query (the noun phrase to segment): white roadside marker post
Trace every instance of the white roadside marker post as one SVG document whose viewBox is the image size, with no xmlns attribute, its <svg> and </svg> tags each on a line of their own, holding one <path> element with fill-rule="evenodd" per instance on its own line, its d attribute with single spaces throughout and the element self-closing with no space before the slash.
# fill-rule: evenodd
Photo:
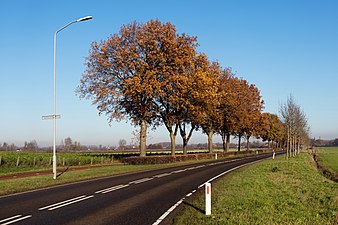
<svg viewBox="0 0 338 225">
<path fill-rule="evenodd" d="M 275 159 L 275 152 L 273 150 L 273 153 L 272 158 Z"/>
<path fill-rule="evenodd" d="M 205 214 L 207 215 L 211 215 L 211 183 L 206 183 L 205 186 Z"/>
<path fill-rule="evenodd" d="M 218 156 L 216 152 L 215 154 L 215 160 L 219 159 L 218 158 Z"/>
</svg>

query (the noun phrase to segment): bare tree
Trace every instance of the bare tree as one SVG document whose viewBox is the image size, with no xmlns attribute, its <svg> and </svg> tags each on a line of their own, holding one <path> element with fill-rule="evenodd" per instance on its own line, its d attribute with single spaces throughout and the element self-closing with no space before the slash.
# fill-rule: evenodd
<svg viewBox="0 0 338 225">
<path fill-rule="evenodd" d="M 119 145 L 119 149 L 124 150 L 126 146 L 126 142 L 127 143 L 125 139 L 120 139 L 118 143 Z"/>
<path fill-rule="evenodd" d="M 303 144 L 307 141 L 309 132 L 309 127 L 307 123 L 307 119 L 305 114 L 300 107 L 296 104 L 294 99 L 291 94 L 287 99 L 286 103 L 283 103 L 280 107 L 280 112 L 285 131 L 286 148 L 287 152 L 286 157 L 287 160 L 290 156 L 294 156 L 298 154 Z"/>
<path fill-rule="evenodd" d="M 38 150 L 38 145 L 36 141 L 37 140 L 33 140 L 28 142 L 26 141 L 25 141 L 23 149 L 26 150 L 30 151 L 34 151 Z"/>
</svg>

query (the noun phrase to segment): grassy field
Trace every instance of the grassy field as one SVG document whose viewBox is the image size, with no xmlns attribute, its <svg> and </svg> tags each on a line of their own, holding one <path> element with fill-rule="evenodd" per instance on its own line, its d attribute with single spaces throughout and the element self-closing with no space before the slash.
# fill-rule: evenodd
<svg viewBox="0 0 338 225">
<path fill-rule="evenodd" d="M 338 172 L 338 147 L 328 147 L 326 148 L 320 148 L 319 151 L 319 155 L 318 159 L 321 163 L 325 167 L 335 171 L 337 174 Z"/>
<path fill-rule="evenodd" d="M 182 214 L 175 219 L 175 224 L 179 225 L 182 224 L 218 224 L 222 225 L 231 224 L 319 224 L 336 224 L 338 209 L 338 184 L 323 177 L 317 170 L 312 158 L 309 154 L 303 153 L 298 156 L 287 161 L 282 156 L 274 160 L 268 160 L 242 168 L 229 174 L 212 184 L 212 216 L 205 216 L 201 211 L 205 210 L 204 201 L 204 195 L 200 189 L 200 194 L 194 199 L 188 201 Z"/>
</svg>

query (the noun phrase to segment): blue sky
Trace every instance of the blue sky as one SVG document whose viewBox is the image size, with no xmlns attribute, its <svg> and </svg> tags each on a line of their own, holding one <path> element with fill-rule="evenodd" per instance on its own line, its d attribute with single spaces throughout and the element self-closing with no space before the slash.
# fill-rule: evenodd
<svg viewBox="0 0 338 225">
<path fill-rule="evenodd" d="M 1 27 L 0 44 L 0 101 L 1 105 L 0 130 L 0 142 L 14 143 L 20 146 L 26 141 L 36 140 L 40 146 L 52 145 L 52 121 L 41 120 L 41 116 L 53 113 L 53 35 L 56 30 L 71 21 L 87 15 L 93 15 L 93 20 L 74 24 L 58 34 L 57 63 L 57 111 L 62 117 L 57 123 L 57 143 L 68 136 L 86 145 L 92 144 L 117 145 L 119 139 L 126 139 L 129 144 L 134 129 L 128 121 L 109 124 L 104 116 L 99 116 L 95 107 L 87 100 L 80 100 L 74 93 L 85 67 L 83 63 L 93 41 L 105 40 L 110 34 L 117 33 L 121 25 L 135 21 L 142 22 L 157 18 L 163 22 L 170 22 L 176 26 L 177 30 L 198 37 L 199 51 L 206 53 L 211 60 L 218 60 L 223 67 L 230 66 L 241 77 L 257 85 L 265 102 L 265 111 L 278 114 L 280 105 L 291 93 L 307 115 L 312 137 L 330 139 L 338 137 L 338 6 L 338 2 L 333 0 L 315 1 L 310 0 L 276 1 L 224 0 L 194 1 L 190 0 L 156 1 L 149 0 L 137 1 L 84 1 L 75 1 L 12 0 L 0 2 L 0 23 Z M 148 143 L 170 141 L 166 129 L 162 127 L 150 132 Z M 195 143 L 203 143 L 207 141 L 206 136 L 196 131 L 191 141 Z M 220 137 L 214 136 L 214 142 L 220 141 Z M 177 143 L 182 142 L 178 136 Z"/>
</svg>

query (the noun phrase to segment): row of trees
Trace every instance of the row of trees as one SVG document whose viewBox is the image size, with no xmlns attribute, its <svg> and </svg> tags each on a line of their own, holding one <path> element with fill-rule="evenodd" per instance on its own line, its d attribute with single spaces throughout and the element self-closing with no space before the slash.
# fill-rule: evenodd
<svg viewBox="0 0 338 225">
<path fill-rule="evenodd" d="M 81 150 L 81 146 L 80 142 L 76 141 L 73 141 L 71 137 L 69 137 L 65 138 L 65 139 L 61 141 L 61 143 L 59 147 L 59 149 L 67 151 L 74 150 Z"/>
<path fill-rule="evenodd" d="M 212 136 L 219 133 L 222 137 L 224 151 L 228 150 L 231 135 L 237 135 L 240 149 L 242 137 L 246 138 L 248 143 L 251 136 L 262 136 L 264 140 L 276 142 L 282 140 L 281 123 L 276 115 L 262 113 L 264 103 L 257 87 L 243 79 L 237 78 L 230 68 L 222 68 L 219 63 L 210 61 L 206 55 L 197 51 L 197 38 L 183 33 L 178 35 L 175 27 L 169 23 L 163 23 L 158 20 L 151 20 L 143 25 L 136 22 L 122 26 L 119 33 L 112 35 L 106 40 L 93 43 L 89 55 L 86 59 L 86 68 L 77 91 L 81 98 L 91 99 L 93 104 L 97 107 L 99 114 L 104 114 L 109 118 L 109 122 L 116 120 L 128 119 L 136 126 L 140 126 L 140 156 L 146 156 L 146 135 L 148 127 L 155 128 L 160 125 L 164 125 L 167 129 L 171 140 L 171 153 L 175 155 L 176 138 L 178 131 L 182 139 L 184 153 L 194 130 L 201 129 L 208 137 L 208 149 L 212 151 Z"/>
<path fill-rule="evenodd" d="M 0 151 L 15 151 L 17 148 L 15 144 L 10 144 L 6 142 L 5 141 L 2 145 L 0 142 Z"/>
<path fill-rule="evenodd" d="M 287 151 L 286 158 L 291 157 L 289 156 L 294 156 L 300 152 L 301 146 L 305 144 L 309 144 L 309 135 L 310 129 L 308 125 L 307 119 L 305 114 L 299 105 L 296 104 L 294 99 L 291 95 L 287 99 L 287 101 L 280 106 L 280 110 L 281 118 L 283 122 L 284 126 L 284 140 L 286 147 Z"/>
<path fill-rule="evenodd" d="M 0 143 L 0 151 L 10 151 L 21 150 L 34 151 L 39 149 L 38 145 L 35 139 L 30 141 L 25 141 L 23 146 L 20 148 L 19 148 L 14 144 L 8 144 L 7 142 L 3 142 L 3 144 Z"/>
</svg>

